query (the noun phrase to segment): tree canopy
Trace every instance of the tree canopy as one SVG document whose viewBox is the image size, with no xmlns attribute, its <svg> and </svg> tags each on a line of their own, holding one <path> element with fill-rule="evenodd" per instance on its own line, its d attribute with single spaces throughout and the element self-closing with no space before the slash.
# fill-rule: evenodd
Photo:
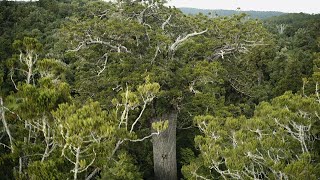
<svg viewBox="0 0 320 180">
<path fill-rule="evenodd" d="M 319 82 L 320 52 L 319 15 L 297 14 L 287 14 L 263 20 L 254 19 L 240 12 L 230 16 L 215 16 L 204 14 L 189 15 L 174 7 L 167 7 L 164 0 L 131 1 L 71 0 L 40 0 L 36 2 L 22 2 L 0 1 L 0 88 L 0 176 L 4 179 L 184 179 L 319 179 L 319 159 L 320 107 Z"/>
</svg>

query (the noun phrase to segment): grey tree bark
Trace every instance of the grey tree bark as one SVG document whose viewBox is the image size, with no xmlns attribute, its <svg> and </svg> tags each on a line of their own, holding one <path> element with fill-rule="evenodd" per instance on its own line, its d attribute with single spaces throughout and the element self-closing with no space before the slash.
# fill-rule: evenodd
<svg viewBox="0 0 320 180">
<path fill-rule="evenodd" d="M 165 131 L 160 133 L 161 134 L 157 136 L 153 136 L 152 140 L 153 146 L 153 153 L 154 167 L 155 179 L 158 180 L 177 180 L 177 174 L 176 151 L 176 135 L 177 113 L 175 112 L 172 112 L 165 114 L 160 118 L 155 119 L 155 121 L 164 120 L 168 120 L 169 122 L 169 126 Z"/>
</svg>

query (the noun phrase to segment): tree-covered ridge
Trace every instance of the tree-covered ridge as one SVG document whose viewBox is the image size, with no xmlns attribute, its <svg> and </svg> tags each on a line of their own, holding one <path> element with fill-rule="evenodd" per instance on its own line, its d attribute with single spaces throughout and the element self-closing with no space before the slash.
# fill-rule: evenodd
<svg viewBox="0 0 320 180">
<path fill-rule="evenodd" d="M 267 19 L 275 16 L 279 16 L 284 14 L 283 12 L 271 11 L 242 11 L 232 10 L 214 9 L 201 9 L 191 8 L 181 7 L 180 10 L 186 14 L 193 15 L 199 14 L 200 13 L 212 16 L 212 17 L 221 16 L 231 16 L 236 14 L 243 13 L 248 14 L 249 17 L 255 19 Z"/>
<path fill-rule="evenodd" d="M 204 14 L 189 16 L 175 8 L 166 7 L 162 0 L 108 2 L 97 0 L 41 0 L 37 2 L 18 3 L 5 1 L 0 2 L 0 39 L 3 45 L 0 50 L 1 83 L 0 110 L 1 119 L 0 132 L 0 178 L 6 179 L 209 179 L 317 179 L 319 175 L 319 67 L 320 35 L 318 29 L 320 23 L 318 15 L 288 14 L 262 21 L 250 18 L 242 13 L 226 17 L 214 17 Z"/>
</svg>

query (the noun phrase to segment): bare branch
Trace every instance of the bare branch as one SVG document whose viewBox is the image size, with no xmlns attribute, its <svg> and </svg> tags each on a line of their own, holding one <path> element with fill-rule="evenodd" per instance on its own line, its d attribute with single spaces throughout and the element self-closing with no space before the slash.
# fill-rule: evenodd
<svg viewBox="0 0 320 180">
<path fill-rule="evenodd" d="M 10 73 L 10 78 L 16 90 L 19 90 L 16 85 L 13 79 L 13 75 L 14 73 L 13 68 L 11 68 Z"/>
<path fill-rule="evenodd" d="M 178 37 L 174 43 L 170 46 L 169 50 L 172 52 L 176 51 L 179 46 L 185 41 L 194 36 L 200 35 L 205 33 L 209 30 L 207 29 L 205 30 L 200 32 L 196 32 L 188 34 L 184 37 L 183 38 L 180 36 Z"/>
<path fill-rule="evenodd" d="M 154 57 L 151 61 L 152 64 L 156 59 L 160 51 L 160 49 L 159 44 L 156 48 L 156 51 Z"/>
<path fill-rule="evenodd" d="M 283 34 L 285 30 L 287 27 L 287 25 L 285 24 L 279 24 L 281 25 L 276 25 L 276 27 L 278 31 L 279 34 Z"/>
<path fill-rule="evenodd" d="M 1 110 L 0 108 L 1 112 L 1 117 L 3 125 L 7 134 L 9 138 L 11 152 L 14 153 L 13 140 L 13 136 L 12 138 L 11 132 L 7 123 L 5 116 L 5 109 L 3 104 L 3 100 L 1 96 L 0 99 L 0 104 L 1 108 L 0 106 Z"/>
<path fill-rule="evenodd" d="M 62 156 L 66 158 L 67 160 L 73 164 L 77 164 L 69 158 L 63 153 Z"/>
<path fill-rule="evenodd" d="M 193 174 L 196 178 L 196 179 L 200 178 L 198 179 L 209 180 L 211 179 L 206 178 L 203 176 L 199 175 L 194 171 L 193 173 L 192 171 L 192 176 Z"/>
<path fill-rule="evenodd" d="M 141 142 L 149 138 L 150 138 L 155 135 L 159 135 L 161 133 L 159 132 L 153 132 L 155 133 L 151 133 L 151 134 L 140 139 L 129 139 L 125 138 L 124 140 L 126 141 L 135 142 Z"/>
<path fill-rule="evenodd" d="M 191 125 L 192 126 L 184 127 L 177 127 L 177 129 L 182 130 L 186 130 L 194 128 L 197 128 L 195 126 Z"/>
<path fill-rule="evenodd" d="M 124 141 L 125 140 L 119 140 L 116 144 L 116 145 L 111 154 L 109 157 L 110 160 L 119 148 L 120 146 Z"/>
<path fill-rule="evenodd" d="M 317 102 L 320 103 L 320 97 L 318 89 L 319 84 L 318 86 L 318 82 L 316 82 L 316 90 Z"/>
<path fill-rule="evenodd" d="M 173 15 L 170 15 L 167 20 L 163 23 L 161 27 L 163 31 L 164 29 L 165 31 L 165 27 L 168 23 L 169 25 L 170 20 L 172 16 Z"/>
<path fill-rule="evenodd" d="M 134 127 L 138 121 L 139 121 L 142 116 L 142 115 L 144 112 L 146 108 L 147 103 L 148 102 L 144 101 L 143 107 L 139 115 L 134 122 L 131 127 L 130 132 L 131 134 L 133 130 L 134 128 Z"/>
<path fill-rule="evenodd" d="M 94 162 L 96 158 L 96 153 L 93 148 L 94 156 L 93 160 L 84 168 L 85 169 L 79 170 L 79 174 L 80 173 L 87 170 Z"/>
<path fill-rule="evenodd" d="M 85 180 L 91 180 L 100 170 L 100 168 L 95 168 L 95 170 L 88 176 L 87 176 Z"/>
<path fill-rule="evenodd" d="M 0 142 L 0 145 L 4 146 L 6 148 L 10 149 L 12 151 L 14 150 L 9 146 L 5 144 Z"/>
<path fill-rule="evenodd" d="M 80 50 L 84 45 L 85 47 L 85 42 L 80 42 L 77 47 L 77 48 L 71 50 L 67 50 L 67 52 L 76 52 Z"/>
<path fill-rule="evenodd" d="M 307 126 L 297 124 L 296 122 L 292 121 L 290 121 L 290 125 L 291 125 L 293 129 L 292 129 L 287 125 L 281 124 L 277 118 L 274 118 L 275 123 L 286 130 L 294 139 L 298 140 L 301 146 L 302 152 L 309 152 L 306 143 L 306 138 L 309 137 L 305 134 L 310 131 L 311 127 L 311 124 Z"/>
<path fill-rule="evenodd" d="M 121 52 L 123 51 L 129 53 L 131 52 L 124 46 L 120 44 L 116 45 L 113 45 L 109 42 L 103 41 L 99 38 L 92 39 L 91 36 L 90 38 L 86 40 L 79 43 L 78 47 L 72 50 L 67 50 L 67 52 L 76 52 L 78 51 L 87 45 L 98 44 L 104 45 L 120 53 Z"/>
<path fill-rule="evenodd" d="M 104 18 L 106 15 L 107 17 L 107 15 L 109 11 L 110 10 L 106 10 L 102 12 L 101 13 L 101 14 L 97 16 L 101 19 Z"/>
<path fill-rule="evenodd" d="M 103 66 L 103 68 L 99 71 L 97 76 L 101 76 L 99 75 L 106 69 L 106 65 L 108 61 L 108 54 L 107 53 L 104 55 L 105 59 Z"/>
<path fill-rule="evenodd" d="M 121 116 L 119 126 L 118 124 L 118 128 L 120 128 L 122 124 L 126 124 L 127 127 L 127 121 L 128 121 L 127 117 L 129 109 L 128 104 L 128 100 L 129 90 L 127 86 L 125 98 L 124 109 Z"/>
<path fill-rule="evenodd" d="M 74 164 L 75 166 L 73 171 L 74 173 L 74 180 L 78 179 L 77 178 L 77 176 L 79 169 L 79 165 L 80 159 L 79 161 L 80 151 L 80 147 L 77 147 L 76 150 L 76 162 Z"/>
<path fill-rule="evenodd" d="M 147 10 L 154 8 L 157 8 L 158 7 L 156 2 L 154 1 L 152 1 L 146 8 L 141 11 L 137 17 L 138 18 L 138 22 L 141 24 L 145 24 L 144 20 L 146 15 Z"/>
</svg>

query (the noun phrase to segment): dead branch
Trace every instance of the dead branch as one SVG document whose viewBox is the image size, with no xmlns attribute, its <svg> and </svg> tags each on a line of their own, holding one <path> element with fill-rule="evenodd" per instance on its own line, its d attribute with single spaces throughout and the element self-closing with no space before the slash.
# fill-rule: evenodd
<svg viewBox="0 0 320 180">
<path fill-rule="evenodd" d="M 187 40 L 192 37 L 206 33 L 209 30 L 207 29 L 205 30 L 200 32 L 196 32 L 188 34 L 184 37 L 178 36 L 178 37 L 174 43 L 170 46 L 169 50 L 172 52 L 176 51 L 181 44 Z"/>
<path fill-rule="evenodd" d="M 165 27 L 168 23 L 169 25 L 170 20 L 172 16 L 171 14 L 167 19 L 162 25 L 161 27 L 163 31 L 164 29 L 165 31 Z"/>
</svg>

